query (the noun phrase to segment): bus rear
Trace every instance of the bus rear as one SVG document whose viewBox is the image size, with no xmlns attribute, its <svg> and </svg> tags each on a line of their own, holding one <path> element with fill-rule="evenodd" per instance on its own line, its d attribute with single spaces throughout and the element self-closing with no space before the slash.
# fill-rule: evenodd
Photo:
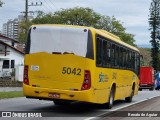
<svg viewBox="0 0 160 120">
<path fill-rule="evenodd" d="M 78 101 L 93 102 L 91 91 L 92 91 L 92 78 L 94 70 L 94 56 L 92 35 L 90 30 L 84 27 L 80 28 L 69 27 L 61 26 L 39 25 L 35 25 L 30 28 L 27 42 L 25 59 L 24 76 L 24 80 L 23 87 L 24 95 L 28 98 L 32 98 L 52 100 L 57 104 L 61 104 L 63 102 Z M 91 71 L 92 68 L 92 73 Z"/>
<path fill-rule="evenodd" d="M 154 88 L 155 81 L 154 78 L 154 71 L 153 67 L 146 66 L 142 66 L 141 68 L 140 66 L 140 85 L 139 89 L 141 92 L 142 89 L 146 89 L 153 90 Z"/>
</svg>

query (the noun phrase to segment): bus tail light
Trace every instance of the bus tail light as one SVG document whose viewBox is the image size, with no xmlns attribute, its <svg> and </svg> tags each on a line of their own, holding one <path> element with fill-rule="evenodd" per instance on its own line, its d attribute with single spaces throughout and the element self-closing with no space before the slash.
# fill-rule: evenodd
<svg viewBox="0 0 160 120">
<path fill-rule="evenodd" d="M 84 73 L 84 79 L 81 90 L 87 90 L 91 88 L 91 75 L 89 70 L 85 70 Z"/>
<path fill-rule="evenodd" d="M 24 84 L 29 85 L 28 72 L 28 65 L 25 65 L 24 67 L 24 71 L 23 82 Z"/>
</svg>

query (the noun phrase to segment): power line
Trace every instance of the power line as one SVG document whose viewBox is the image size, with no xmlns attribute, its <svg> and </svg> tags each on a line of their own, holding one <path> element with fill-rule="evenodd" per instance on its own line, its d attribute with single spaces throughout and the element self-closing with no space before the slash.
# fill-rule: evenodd
<svg viewBox="0 0 160 120">
<path fill-rule="evenodd" d="M 58 9 L 54 3 L 50 0 L 49 0 L 50 2 L 57 10 L 58 12 Z"/>
<path fill-rule="evenodd" d="M 28 0 L 26 0 L 25 7 L 25 12 L 21 12 L 24 13 L 25 13 L 26 24 L 28 20 L 28 14 L 29 12 L 32 13 L 30 12 L 35 13 L 32 11 L 28 11 L 28 7 L 31 6 L 42 6 L 42 2 L 38 3 L 39 2 L 33 3 L 33 2 L 30 4 L 28 4 Z"/>
<path fill-rule="evenodd" d="M 54 9 L 49 5 L 51 4 L 47 4 L 49 3 L 45 0 L 44 0 L 45 2 L 49 7 L 50 8 L 54 11 Z"/>
<path fill-rule="evenodd" d="M 47 4 L 43 4 L 42 8 L 43 6 L 44 8 L 49 10 L 50 13 L 50 9 L 45 5 Z M 46 9 L 46 11 L 47 11 L 47 10 Z"/>
<path fill-rule="evenodd" d="M 43 6 L 44 4 L 40 7 L 42 8 L 44 12 L 47 12 L 44 8 Z M 40 0 L 38 1 L 41 2 Z"/>
</svg>

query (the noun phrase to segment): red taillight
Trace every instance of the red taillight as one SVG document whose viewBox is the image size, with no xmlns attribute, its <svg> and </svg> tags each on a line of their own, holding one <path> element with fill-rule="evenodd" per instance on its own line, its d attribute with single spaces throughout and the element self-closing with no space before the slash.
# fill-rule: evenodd
<svg viewBox="0 0 160 120">
<path fill-rule="evenodd" d="M 91 85 L 91 78 L 90 71 L 86 70 L 84 72 L 84 79 L 81 90 L 86 90 L 90 89 Z"/>
<path fill-rule="evenodd" d="M 28 66 L 26 66 L 28 65 L 24 66 L 24 70 L 23 83 L 27 85 L 29 85 L 28 72 Z"/>
</svg>

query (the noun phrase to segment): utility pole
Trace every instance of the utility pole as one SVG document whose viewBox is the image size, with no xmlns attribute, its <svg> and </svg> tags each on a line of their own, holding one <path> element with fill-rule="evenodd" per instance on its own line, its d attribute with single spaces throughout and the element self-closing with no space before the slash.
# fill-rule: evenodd
<svg viewBox="0 0 160 120">
<path fill-rule="evenodd" d="M 25 16 L 26 22 L 27 24 L 28 18 L 28 0 L 26 0 L 26 3 L 25 8 L 26 6 L 25 11 Z"/>
<path fill-rule="evenodd" d="M 28 19 L 28 15 L 29 11 L 28 13 L 28 7 L 31 6 L 42 6 L 42 2 L 38 3 L 39 2 L 34 3 L 32 2 L 29 6 L 28 1 L 29 0 L 26 0 L 25 8 L 25 12 L 21 12 L 24 13 L 25 13 L 25 20 L 27 24 Z M 32 11 L 32 13 L 33 13 L 33 12 Z"/>
</svg>

